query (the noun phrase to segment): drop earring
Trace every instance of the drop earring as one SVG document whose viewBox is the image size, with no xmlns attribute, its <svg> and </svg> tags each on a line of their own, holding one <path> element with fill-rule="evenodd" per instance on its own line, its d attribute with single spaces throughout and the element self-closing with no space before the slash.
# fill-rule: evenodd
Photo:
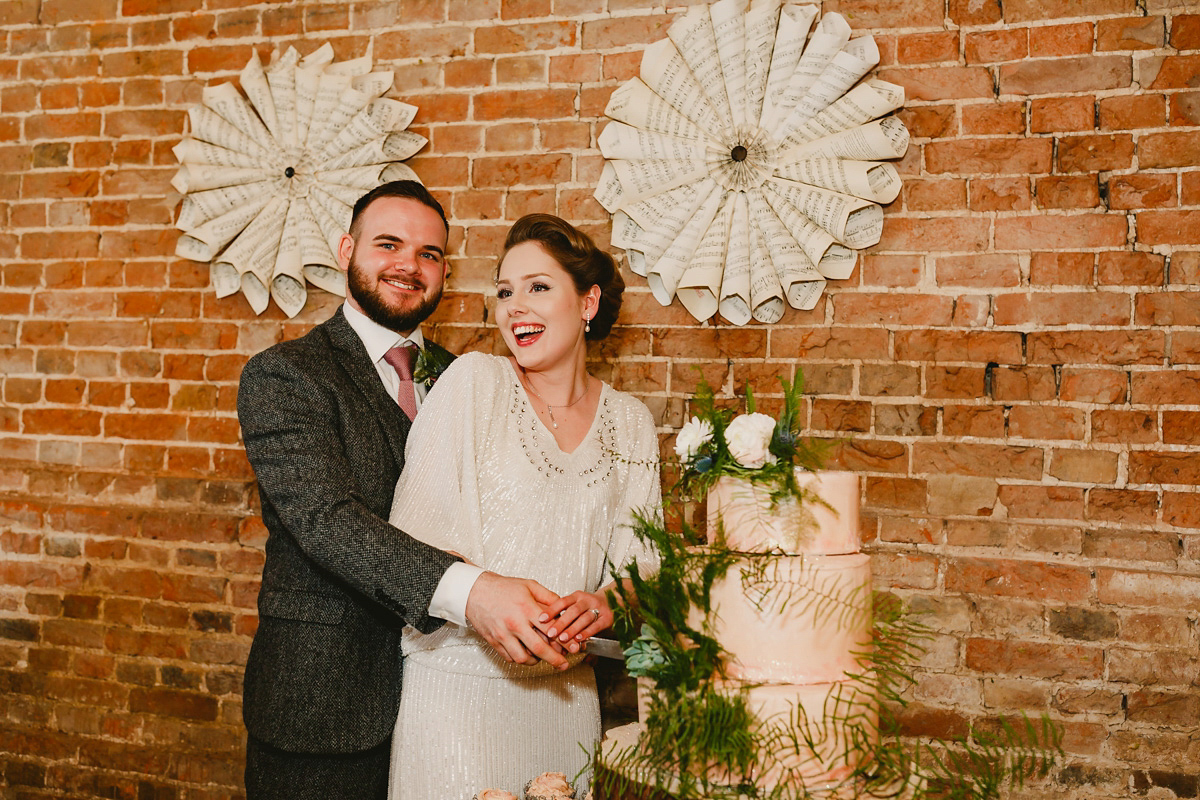
<svg viewBox="0 0 1200 800">
<path fill-rule="evenodd" d="M 590 317 L 585 317 L 585 333 L 590 332 Z"/>
</svg>

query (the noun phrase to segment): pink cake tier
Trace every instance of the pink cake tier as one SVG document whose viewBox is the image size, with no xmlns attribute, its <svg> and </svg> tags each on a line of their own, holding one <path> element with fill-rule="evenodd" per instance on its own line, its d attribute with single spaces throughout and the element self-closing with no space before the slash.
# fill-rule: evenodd
<svg viewBox="0 0 1200 800">
<path fill-rule="evenodd" d="M 748 778 L 758 787 L 770 789 L 780 786 L 803 786 L 812 791 L 825 789 L 846 780 L 863 762 L 877 735 L 878 718 L 875 704 L 859 684 L 847 681 L 800 685 L 745 685 L 739 682 L 716 681 L 717 691 L 746 692 L 748 706 L 758 720 L 757 730 L 773 743 L 771 754 L 766 754 L 751 776 L 731 776 L 716 769 L 709 771 L 708 780 L 716 784 L 735 785 Z M 621 753 L 635 753 L 642 724 L 636 724 L 609 732 L 604 744 L 602 759 L 612 767 L 622 763 Z M 648 774 L 632 777 L 653 784 Z"/>
<path fill-rule="evenodd" d="M 725 673 L 731 678 L 754 683 L 806 684 L 839 681 L 864 670 L 860 660 L 871 644 L 871 574 L 868 556 L 860 553 L 835 556 L 786 556 L 746 558 L 735 563 L 712 587 L 709 626 L 712 635 L 729 655 Z"/>
<path fill-rule="evenodd" d="M 798 555 L 803 554 L 835 555 L 859 552 L 861 545 L 859 526 L 860 484 L 858 474 L 844 471 L 811 472 L 797 468 L 795 474 L 799 487 L 823 499 L 824 504 L 813 501 L 798 503 L 793 499 L 782 500 L 772 509 L 769 489 L 744 479 L 721 477 L 709 492 L 707 500 L 708 542 L 718 544 L 722 535 L 724 547 L 741 552 L 762 552 L 775 551 Z"/>
</svg>

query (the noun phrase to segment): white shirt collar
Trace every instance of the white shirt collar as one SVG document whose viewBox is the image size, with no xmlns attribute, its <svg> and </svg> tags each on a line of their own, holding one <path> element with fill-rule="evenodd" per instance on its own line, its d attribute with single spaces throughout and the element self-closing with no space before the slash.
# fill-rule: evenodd
<svg viewBox="0 0 1200 800">
<path fill-rule="evenodd" d="M 342 308 L 347 321 L 362 341 L 372 362 L 377 363 L 389 349 L 406 341 L 412 341 L 420 348 L 424 349 L 423 335 L 419 327 L 406 337 L 379 324 L 346 302 L 344 302 Z"/>
</svg>

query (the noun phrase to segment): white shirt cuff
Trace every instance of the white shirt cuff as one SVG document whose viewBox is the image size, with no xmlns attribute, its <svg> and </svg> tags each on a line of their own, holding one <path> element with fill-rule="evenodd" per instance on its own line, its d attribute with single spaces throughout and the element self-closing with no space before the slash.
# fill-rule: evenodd
<svg viewBox="0 0 1200 800">
<path fill-rule="evenodd" d="M 439 582 L 431 600 L 428 612 L 430 616 L 442 619 L 466 627 L 466 613 L 467 600 L 475 582 L 485 569 L 463 562 L 456 562 L 448 568 Z"/>
</svg>

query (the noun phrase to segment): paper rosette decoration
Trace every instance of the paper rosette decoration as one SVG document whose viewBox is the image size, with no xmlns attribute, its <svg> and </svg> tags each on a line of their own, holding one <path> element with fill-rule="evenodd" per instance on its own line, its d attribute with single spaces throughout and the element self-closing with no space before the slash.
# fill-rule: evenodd
<svg viewBox="0 0 1200 800">
<path fill-rule="evenodd" d="M 381 96 L 393 85 L 392 71 L 372 72 L 371 55 L 334 64 L 332 47 L 328 43 L 303 58 L 291 47 L 265 69 L 256 53 L 239 75 L 244 96 L 230 83 L 204 88 L 201 105 L 188 110 L 191 132 L 172 150 L 182 165 L 171 184 L 185 196 L 176 225 L 183 232 L 175 252 L 180 257 L 210 263 L 212 283 L 219 298 L 242 291 L 256 314 L 264 311 L 271 297 L 290 318 L 302 310 L 307 296 L 306 282 L 344 297 L 346 284 L 335 257 L 338 239 L 348 228 L 353 204 L 361 195 L 385 181 L 418 176 L 399 161 L 416 153 L 428 140 L 407 130 L 418 108 Z"/>
<path fill-rule="evenodd" d="M 884 218 L 880 204 L 893 201 L 901 188 L 898 171 L 883 160 L 900 158 L 908 148 L 908 130 L 890 112 L 903 105 L 903 87 L 863 77 L 880 61 L 872 36 L 853 38 L 846 20 L 837 13 L 825 14 L 814 27 L 819 7 L 768 0 L 722 0 L 710 6 L 694 6 L 668 28 L 668 38 L 647 47 L 638 76 L 615 90 L 604 113 L 611 118 L 598 140 L 606 160 L 595 197 L 613 216 L 612 244 L 626 249 L 632 271 L 645 277 L 657 301 L 666 306 L 676 297 L 698 321 L 718 313 L 733 324 L 779 321 L 787 303 L 797 309 L 812 309 L 828 280 L 849 278 L 859 250 L 879 242 Z"/>
</svg>

